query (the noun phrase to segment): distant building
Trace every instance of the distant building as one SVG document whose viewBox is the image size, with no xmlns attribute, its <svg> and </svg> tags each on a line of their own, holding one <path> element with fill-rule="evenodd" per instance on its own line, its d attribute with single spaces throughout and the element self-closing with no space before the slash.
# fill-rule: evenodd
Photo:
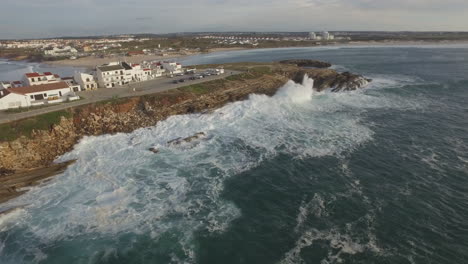
<svg viewBox="0 0 468 264">
<path fill-rule="evenodd" d="M 309 39 L 315 40 L 317 36 L 315 32 L 310 32 L 309 35 Z"/>
<path fill-rule="evenodd" d="M 323 32 L 322 33 L 322 39 L 325 40 L 329 40 L 330 36 L 329 32 L 325 31 Z"/>
<path fill-rule="evenodd" d="M 62 48 L 54 47 L 53 49 L 44 51 L 44 54 L 50 56 L 72 56 L 77 54 L 78 52 L 76 49 L 70 46 L 66 46 Z"/>
<path fill-rule="evenodd" d="M 182 67 L 182 66 L 180 63 L 164 61 L 164 62 L 161 63 L 163 68 L 164 69 L 170 74 L 178 74 L 183 72 Z"/>
</svg>

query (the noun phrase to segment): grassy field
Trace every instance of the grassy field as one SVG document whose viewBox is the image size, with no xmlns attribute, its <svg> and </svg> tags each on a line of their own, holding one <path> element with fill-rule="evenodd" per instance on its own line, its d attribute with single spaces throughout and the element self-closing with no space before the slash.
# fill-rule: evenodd
<svg viewBox="0 0 468 264">
<path fill-rule="evenodd" d="M 48 130 L 54 125 L 59 123 L 62 117 L 68 118 L 73 115 L 68 111 L 64 110 L 62 111 L 52 112 L 21 120 L 5 124 L 0 124 L 0 141 L 11 141 L 16 139 L 22 136 L 31 137 L 33 130 Z"/>
</svg>

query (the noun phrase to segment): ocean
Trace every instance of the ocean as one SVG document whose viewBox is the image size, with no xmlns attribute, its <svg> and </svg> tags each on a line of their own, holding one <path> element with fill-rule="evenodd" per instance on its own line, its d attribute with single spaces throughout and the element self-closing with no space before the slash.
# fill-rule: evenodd
<svg viewBox="0 0 468 264">
<path fill-rule="evenodd" d="M 51 72 L 55 74 L 58 74 L 62 77 L 67 77 L 72 76 L 76 72 L 86 72 L 87 70 L 86 68 L 74 67 L 58 67 L 50 65 L 39 63 L 30 62 L 22 61 L 11 61 L 4 59 L 0 59 L 0 81 L 16 81 L 21 79 L 25 73 L 32 72 Z"/>
<path fill-rule="evenodd" d="M 77 159 L 64 173 L 0 207 L 23 207 L 0 218 L 0 263 L 321 263 L 468 263 L 468 46 L 455 46 L 332 47 L 247 50 L 194 56 L 185 60 L 185 64 L 217 63 L 247 61 L 270 61 L 299 58 L 324 60 L 333 63 L 333 69 L 361 74 L 374 80 L 367 88 L 358 91 L 337 93 L 312 91 L 313 80 L 306 77 L 302 84 L 288 83 L 272 97 L 252 94 L 248 100 L 229 104 L 211 113 L 173 116 L 153 127 L 143 128 L 128 134 L 107 135 L 83 138 L 71 152 L 60 157 L 57 161 Z M 165 144 L 173 138 L 190 136 L 204 131 L 204 138 L 179 145 Z M 157 155 L 147 150 L 152 145 L 160 150 Z"/>
</svg>

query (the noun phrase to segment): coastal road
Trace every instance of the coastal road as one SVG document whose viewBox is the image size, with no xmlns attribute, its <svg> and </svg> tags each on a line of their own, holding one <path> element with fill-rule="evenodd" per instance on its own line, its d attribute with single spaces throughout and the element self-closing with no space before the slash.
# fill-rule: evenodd
<svg viewBox="0 0 468 264">
<path fill-rule="evenodd" d="M 162 77 L 157 79 L 135 83 L 121 87 L 111 88 L 102 88 L 92 91 L 86 91 L 77 93 L 82 99 L 77 101 L 57 104 L 52 105 L 24 112 L 16 113 L 8 113 L 4 111 L 0 111 L 0 124 L 35 116 L 38 115 L 65 109 L 78 106 L 102 101 L 118 97 L 118 98 L 138 96 L 160 92 L 194 84 L 200 83 L 223 78 L 241 73 L 238 71 L 232 71 L 226 70 L 226 74 L 212 76 L 208 76 L 202 79 L 192 80 L 188 80 L 174 84 L 173 80 L 186 79 L 191 75 L 177 76 L 173 78 Z"/>
</svg>

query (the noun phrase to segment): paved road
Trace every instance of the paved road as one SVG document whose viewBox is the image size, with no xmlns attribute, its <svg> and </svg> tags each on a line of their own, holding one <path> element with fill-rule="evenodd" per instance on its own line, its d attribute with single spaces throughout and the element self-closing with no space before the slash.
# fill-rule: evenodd
<svg viewBox="0 0 468 264">
<path fill-rule="evenodd" d="M 205 78 L 196 80 L 188 80 L 182 83 L 174 84 L 172 80 L 178 80 L 182 78 L 186 79 L 188 76 L 181 77 L 177 76 L 173 78 L 168 78 L 164 77 L 153 80 L 130 84 L 131 85 L 114 88 L 103 88 L 93 91 L 78 92 L 77 94 L 84 99 L 82 99 L 77 101 L 57 104 L 25 112 L 17 113 L 7 113 L 3 111 L 0 111 L 0 124 L 5 123 L 41 114 L 47 113 L 96 102 L 111 99 L 117 97 L 121 98 L 124 97 L 138 96 L 147 94 L 151 94 L 197 83 L 201 83 L 213 80 L 224 78 L 233 74 L 238 74 L 241 72 L 233 71 L 226 71 L 226 73 L 218 76 L 209 76 Z"/>
</svg>

